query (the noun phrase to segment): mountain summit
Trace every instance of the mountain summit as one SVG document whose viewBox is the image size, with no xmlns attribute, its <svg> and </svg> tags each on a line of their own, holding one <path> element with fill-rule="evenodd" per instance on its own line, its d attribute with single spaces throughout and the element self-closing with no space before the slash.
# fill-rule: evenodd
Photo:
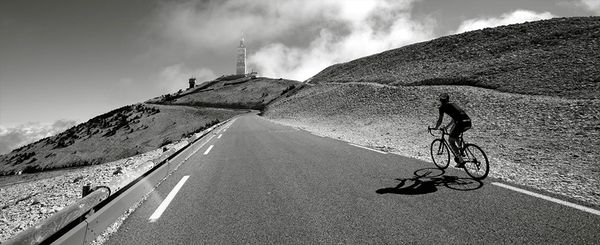
<svg viewBox="0 0 600 245">
<path fill-rule="evenodd" d="M 344 63 L 331 66 L 311 78 L 311 83 L 344 82 L 371 82 L 394 85 L 469 85 L 495 89 L 499 91 L 526 94 L 559 96 L 569 98 L 600 98 L 600 17 L 578 17 L 574 18 L 559 18 L 491 28 L 442 37 L 437 39 L 410 45 Z"/>
</svg>

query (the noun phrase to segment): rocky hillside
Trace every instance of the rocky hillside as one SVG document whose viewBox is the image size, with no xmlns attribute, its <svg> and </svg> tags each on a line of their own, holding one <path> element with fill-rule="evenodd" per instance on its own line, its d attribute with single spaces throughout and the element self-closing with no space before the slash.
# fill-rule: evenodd
<svg viewBox="0 0 600 245">
<path fill-rule="evenodd" d="M 270 105 L 263 115 L 270 119 L 308 130 L 314 133 L 429 161 L 429 145 L 434 138 L 427 133 L 427 127 L 434 125 L 437 119 L 438 93 L 448 92 L 453 100 L 467 111 L 473 121 L 473 127 L 465 135 L 467 141 L 476 143 L 484 148 L 490 158 L 490 176 L 579 199 L 600 206 L 600 180 L 596 177 L 600 172 L 600 166 L 597 162 L 600 154 L 600 100 L 576 100 L 545 96 L 536 96 L 506 93 L 483 88 L 460 86 L 393 86 L 364 83 L 351 83 L 335 84 L 329 83 L 308 86 L 288 98 L 281 99 Z"/>
<path fill-rule="evenodd" d="M 144 103 L 126 106 L 101 115 L 67 130 L 59 134 L 19 148 L 6 155 L 0 155 L 0 175 L 37 172 L 60 168 L 99 164 L 125 158 L 156 149 L 162 146 L 180 139 L 184 136 L 200 131 L 216 123 L 253 109 L 261 110 L 269 103 L 283 94 L 299 86 L 300 82 L 290 80 L 236 76 L 224 76 L 192 88 L 152 99 Z"/>
<path fill-rule="evenodd" d="M 345 82 L 370 82 L 395 85 L 469 85 L 490 88 L 505 92 L 526 94 L 559 96 L 567 98 L 600 98 L 600 17 L 559 18 L 491 28 L 443 37 L 429 41 L 402 47 L 327 68 L 313 77 L 310 83 Z"/>
<path fill-rule="evenodd" d="M 225 120 L 243 112 L 213 108 L 196 108 L 184 106 L 174 107 L 170 106 L 139 104 L 123 107 L 93 118 L 86 122 L 71 128 L 57 135 L 43 139 L 14 150 L 8 154 L 0 156 L 0 174 L 4 175 L 21 172 L 26 173 L 43 171 L 53 169 L 99 164 L 136 155 L 159 148 L 164 145 L 179 140 L 183 136 L 200 131 L 220 121 Z"/>
<path fill-rule="evenodd" d="M 239 77 L 231 76 L 232 79 L 223 78 L 207 82 L 194 88 L 171 95 L 164 96 L 150 100 L 149 103 L 172 105 L 183 105 L 224 108 L 250 109 L 261 110 L 269 103 L 285 93 L 301 85 L 303 83 L 294 80 L 263 78 L 265 77 Z"/>
</svg>

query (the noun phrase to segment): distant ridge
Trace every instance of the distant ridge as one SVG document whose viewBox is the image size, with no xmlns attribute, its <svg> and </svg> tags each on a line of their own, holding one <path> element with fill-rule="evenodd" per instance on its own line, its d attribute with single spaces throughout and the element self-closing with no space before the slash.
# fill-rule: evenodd
<svg viewBox="0 0 600 245">
<path fill-rule="evenodd" d="M 495 89 L 500 91 L 525 94 L 558 96 L 567 98 L 600 99 L 600 17 L 582 17 L 560 18 L 483 29 L 439 38 L 429 41 L 418 43 L 387 51 L 348 62 L 330 66 L 313 77 L 310 83 L 347 82 L 371 82 L 394 85 L 469 85 Z"/>
<path fill-rule="evenodd" d="M 263 110 L 267 104 L 289 91 L 302 85 L 299 81 L 284 79 L 276 79 L 264 77 L 248 77 L 236 75 L 237 76 L 230 76 L 234 79 L 218 79 L 185 91 L 168 99 L 161 97 L 147 101 L 148 103 L 170 105 L 205 107 L 239 109 L 246 109 Z"/>
</svg>

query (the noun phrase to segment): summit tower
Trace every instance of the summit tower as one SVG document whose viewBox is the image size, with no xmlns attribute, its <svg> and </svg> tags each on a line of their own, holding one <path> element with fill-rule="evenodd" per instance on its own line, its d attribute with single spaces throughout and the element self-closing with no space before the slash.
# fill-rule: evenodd
<svg viewBox="0 0 600 245">
<path fill-rule="evenodd" d="M 240 44 L 237 51 L 236 71 L 236 75 L 242 75 L 246 74 L 246 48 L 244 42 L 244 38 L 242 37 L 241 41 L 240 39 Z"/>
</svg>

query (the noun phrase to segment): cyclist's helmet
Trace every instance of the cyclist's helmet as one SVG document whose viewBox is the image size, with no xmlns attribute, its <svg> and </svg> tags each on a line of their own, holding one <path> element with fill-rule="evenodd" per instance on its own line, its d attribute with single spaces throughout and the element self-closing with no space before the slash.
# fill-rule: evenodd
<svg viewBox="0 0 600 245">
<path fill-rule="evenodd" d="M 439 100 L 442 102 L 449 102 L 449 95 L 447 93 L 443 93 L 439 95 Z"/>
</svg>

